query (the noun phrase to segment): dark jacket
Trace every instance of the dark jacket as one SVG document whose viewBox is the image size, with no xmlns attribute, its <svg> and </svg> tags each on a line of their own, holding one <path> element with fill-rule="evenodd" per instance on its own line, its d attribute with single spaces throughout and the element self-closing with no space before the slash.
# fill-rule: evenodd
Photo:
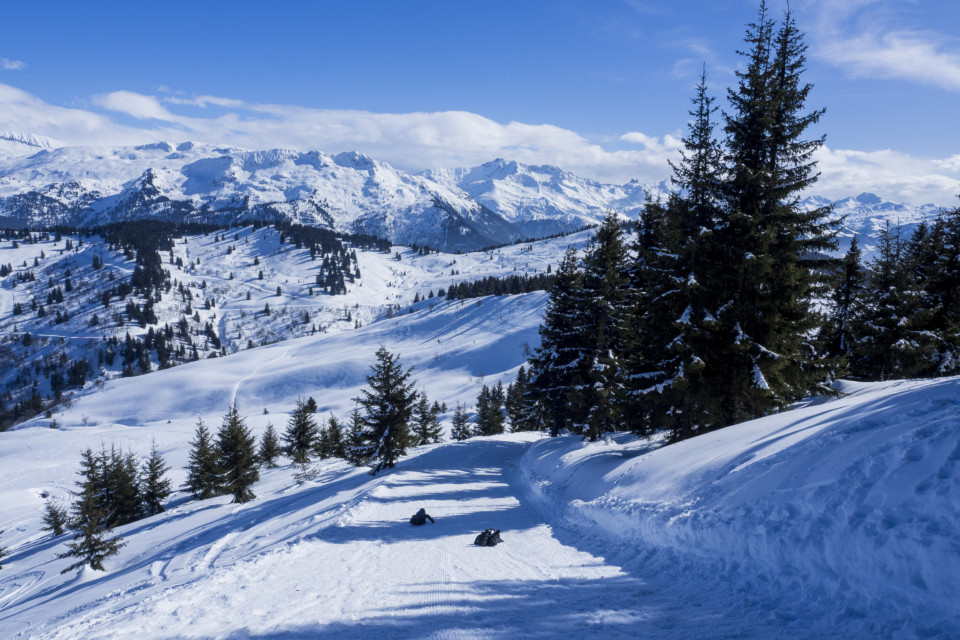
<svg viewBox="0 0 960 640">
<path fill-rule="evenodd" d="M 434 524 L 434 519 L 430 515 L 426 514 L 425 509 L 421 508 L 415 515 L 410 518 L 410 523 L 415 526 L 420 526 L 425 524 L 427 519 Z"/>
</svg>

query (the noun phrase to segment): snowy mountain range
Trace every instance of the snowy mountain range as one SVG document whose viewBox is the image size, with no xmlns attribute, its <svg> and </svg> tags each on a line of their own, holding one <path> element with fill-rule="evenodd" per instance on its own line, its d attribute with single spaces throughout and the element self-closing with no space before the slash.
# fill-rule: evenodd
<svg viewBox="0 0 960 640">
<path fill-rule="evenodd" d="M 258 220 L 286 220 L 352 233 L 368 233 L 405 245 L 425 245 L 447 251 L 470 250 L 570 231 L 598 223 L 610 209 L 635 220 L 648 194 L 666 193 L 669 184 L 643 185 L 635 181 L 622 185 L 601 184 L 548 165 L 535 166 L 499 159 L 468 169 L 427 170 L 413 175 L 354 151 L 332 155 L 283 149 L 256 151 L 183 142 L 176 145 L 162 142 L 134 147 L 66 147 L 43 137 L 0 132 L 0 222 L 6 225 L 48 225 L 89 226 L 126 219 L 155 218 L 225 224 Z M 871 193 L 835 202 L 837 217 L 844 217 L 843 237 L 861 236 L 866 246 L 887 220 L 909 226 L 937 214 L 936 205 L 912 207 L 885 201 Z M 812 196 L 803 205 L 813 207 L 829 203 L 824 197 Z"/>
</svg>

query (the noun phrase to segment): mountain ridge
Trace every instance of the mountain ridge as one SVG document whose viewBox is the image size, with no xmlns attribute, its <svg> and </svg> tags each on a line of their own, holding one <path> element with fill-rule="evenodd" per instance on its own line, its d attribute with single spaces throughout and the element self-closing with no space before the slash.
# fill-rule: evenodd
<svg viewBox="0 0 960 640">
<path fill-rule="evenodd" d="M 332 154 L 283 148 L 256 150 L 186 142 L 176 144 L 163 141 L 131 147 L 69 147 L 39 136 L 2 132 L 0 140 L 0 219 L 10 225 L 87 227 L 124 220 L 151 218 L 224 224 L 282 220 L 344 232 L 376 235 L 404 245 L 424 245 L 448 252 L 469 250 L 563 233 L 599 223 L 610 210 L 628 219 L 637 219 L 647 199 L 670 192 L 668 181 L 649 186 L 634 180 L 618 186 L 584 178 L 552 165 L 530 165 L 500 157 L 472 168 L 432 169 L 410 174 L 355 150 Z M 800 202 L 807 209 L 833 204 L 843 250 L 854 235 L 867 247 L 888 222 L 902 225 L 907 233 L 920 222 L 936 216 L 940 208 L 930 203 L 916 207 L 888 201 L 870 192 L 834 201 L 813 194 Z"/>
</svg>

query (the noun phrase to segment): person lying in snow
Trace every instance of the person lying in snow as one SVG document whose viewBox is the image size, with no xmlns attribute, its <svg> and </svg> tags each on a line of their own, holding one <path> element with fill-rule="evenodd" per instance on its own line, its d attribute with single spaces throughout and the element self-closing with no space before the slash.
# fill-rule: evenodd
<svg viewBox="0 0 960 640">
<path fill-rule="evenodd" d="M 415 526 L 420 526 L 425 524 L 427 519 L 434 524 L 434 519 L 426 513 L 424 508 L 421 508 L 415 515 L 410 518 L 410 523 Z"/>
<path fill-rule="evenodd" d="M 476 538 L 474 544 L 478 546 L 488 546 L 490 547 L 495 546 L 499 543 L 503 542 L 500 536 L 500 530 L 487 529 L 480 533 Z"/>
</svg>

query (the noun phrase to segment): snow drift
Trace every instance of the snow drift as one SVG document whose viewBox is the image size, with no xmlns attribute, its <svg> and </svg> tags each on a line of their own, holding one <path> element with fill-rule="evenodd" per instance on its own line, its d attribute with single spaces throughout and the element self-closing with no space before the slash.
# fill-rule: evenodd
<svg viewBox="0 0 960 640">
<path fill-rule="evenodd" d="M 952 637 L 960 628 L 956 596 L 960 591 L 960 544 L 955 523 L 960 522 L 960 378 L 929 381 L 841 385 L 848 397 L 763 418 L 665 447 L 622 437 L 589 444 L 572 437 L 537 442 L 524 457 L 524 469 L 541 498 L 581 528 L 594 529 L 627 549 L 661 555 L 646 561 L 663 562 L 663 556 L 701 563 L 725 581 L 741 585 L 745 597 L 766 599 L 772 608 L 795 611 L 783 625 L 806 628 L 812 636 L 811 619 L 821 620 L 824 634 L 843 629 L 837 636 L 858 636 L 868 629 L 884 638 L 898 634 Z"/>
</svg>

